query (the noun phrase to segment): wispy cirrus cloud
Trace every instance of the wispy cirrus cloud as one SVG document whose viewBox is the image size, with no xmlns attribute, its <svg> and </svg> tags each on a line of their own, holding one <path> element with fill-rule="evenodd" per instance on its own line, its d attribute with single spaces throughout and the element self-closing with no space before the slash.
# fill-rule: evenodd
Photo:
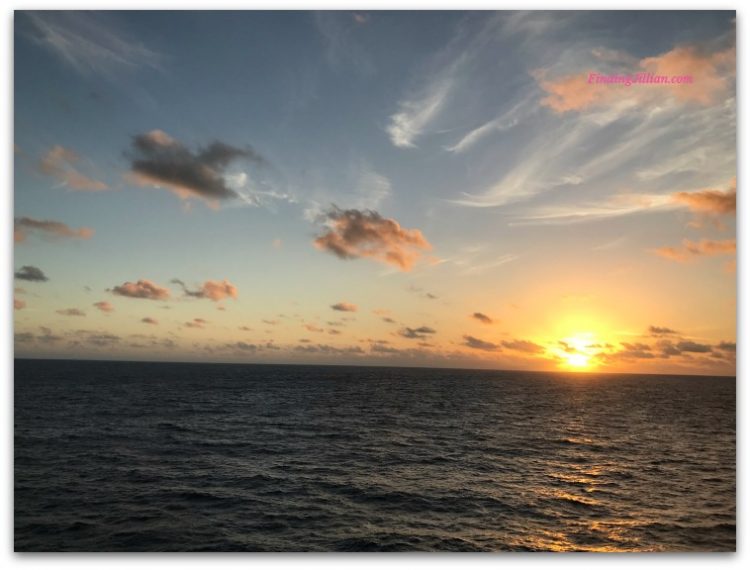
<svg viewBox="0 0 750 570">
<path fill-rule="evenodd" d="M 54 145 L 42 158 L 38 164 L 38 171 L 55 179 L 61 184 L 73 190 L 95 192 L 109 189 L 108 185 L 102 181 L 96 180 L 82 173 L 78 170 L 76 165 L 81 161 L 81 157 L 77 153 L 72 150 L 59 145 Z"/>
<path fill-rule="evenodd" d="M 163 57 L 140 42 L 117 30 L 108 14 L 77 11 L 22 11 L 23 17 L 31 24 L 25 35 L 48 50 L 77 71 L 83 74 L 95 73 L 113 79 L 120 73 L 146 67 L 158 69 Z"/>
<path fill-rule="evenodd" d="M 394 266 L 403 271 L 409 271 L 420 257 L 422 251 L 431 249 L 429 242 L 425 239 L 420 230 L 402 228 L 396 220 L 382 217 L 378 212 L 368 210 L 362 211 L 354 209 L 342 210 L 334 206 L 327 214 L 328 229 L 314 240 L 314 245 L 319 249 L 333 254 L 342 259 L 369 258 Z"/>
<path fill-rule="evenodd" d="M 485 168 L 487 177 L 449 202 L 461 206 L 483 208 L 507 208 L 520 223 L 549 224 L 579 222 L 637 213 L 657 207 L 679 207 L 667 194 L 682 186 L 689 193 L 731 178 L 736 170 L 735 136 L 736 126 L 736 104 L 733 93 L 734 42 L 732 30 L 706 45 L 677 46 L 656 57 L 639 59 L 601 46 L 601 38 L 581 33 L 575 43 L 561 43 L 559 54 L 533 53 L 540 65 L 532 75 L 537 91 L 513 103 L 497 120 L 461 141 L 452 151 L 473 150 L 479 141 L 502 140 L 503 132 L 489 139 L 496 127 L 512 128 L 516 121 L 530 119 L 518 146 L 498 145 L 508 157 L 500 156 L 495 167 Z M 694 83 L 685 90 L 652 85 L 624 87 L 588 84 L 588 73 L 595 70 L 602 73 L 626 69 L 630 72 L 676 70 L 681 65 L 686 65 L 679 74 L 694 74 Z M 612 188 L 611 196 L 602 196 L 601 187 Z M 642 202 L 641 197 L 651 197 L 651 206 Z"/>
<path fill-rule="evenodd" d="M 61 222 L 50 220 L 39 220 L 28 217 L 20 217 L 14 219 L 14 242 L 21 243 L 25 242 L 30 234 L 38 235 L 47 238 L 67 238 L 90 239 L 94 233 L 93 229 L 85 227 L 74 229 L 67 225 Z"/>
</svg>

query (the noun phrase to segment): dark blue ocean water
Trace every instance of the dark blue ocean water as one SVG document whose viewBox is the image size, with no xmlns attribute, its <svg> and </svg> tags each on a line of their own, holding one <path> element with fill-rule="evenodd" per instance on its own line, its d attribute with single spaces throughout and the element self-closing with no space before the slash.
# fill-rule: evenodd
<svg viewBox="0 0 750 570">
<path fill-rule="evenodd" d="M 15 369 L 15 547 L 17 551 L 143 551 L 538 550 L 735 550 L 735 378 L 504 372 L 384 368 L 95 362 L 16 360 Z"/>
</svg>

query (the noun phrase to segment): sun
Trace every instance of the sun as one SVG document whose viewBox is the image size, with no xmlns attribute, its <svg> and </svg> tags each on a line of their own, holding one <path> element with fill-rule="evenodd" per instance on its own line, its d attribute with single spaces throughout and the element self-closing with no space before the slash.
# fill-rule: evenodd
<svg viewBox="0 0 750 570">
<path fill-rule="evenodd" d="M 565 356 L 568 366 L 576 368 L 586 368 L 590 366 L 590 356 L 585 354 L 577 353 L 569 354 Z"/>
<path fill-rule="evenodd" d="M 593 333 L 587 332 L 582 332 L 571 335 L 559 341 L 556 353 L 563 367 L 571 369 L 581 370 L 593 368 L 595 365 L 595 359 L 597 348 L 600 344 Z"/>
</svg>

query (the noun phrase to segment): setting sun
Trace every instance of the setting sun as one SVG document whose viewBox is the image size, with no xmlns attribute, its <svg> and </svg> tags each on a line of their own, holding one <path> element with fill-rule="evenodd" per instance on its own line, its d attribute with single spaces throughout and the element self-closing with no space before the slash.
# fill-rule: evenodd
<svg viewBox="0 0 750 570">
<path fill-rule="evenodd" d="M 590 357 L 586 355 L 582 354 L 571 354 L 566 357 L 568 365 L 572 367 L 579 368 L 584 368 L 589 366 L 589 361 Z"/>
<path fill-rule="evenodd" d="M 577 333 L 559 341 L 558 346 L 555 352 L 564 367 L 577 369 L 590 368 L 594 365 L 592 360 L 602 344 L 591 331 L 583 333 Z"/>
</svg>

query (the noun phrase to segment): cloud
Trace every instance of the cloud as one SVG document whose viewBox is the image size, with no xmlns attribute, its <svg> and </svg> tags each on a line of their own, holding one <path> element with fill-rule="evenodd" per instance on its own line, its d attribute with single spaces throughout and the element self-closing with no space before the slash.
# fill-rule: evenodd
<svg viewBox="0 0 750 570">
<path fill-rule="evenodd" d="M 47 276 L 39 268 L 32 266 L 23 266 L 20 270 L 15 272 L 14 275 L 15 279 L 30 281 L 35 282 L 45 282 L 49 280 Z"/>
<path fill-rule="evenodd" d="M 390 122 L 386 129 L 393 145 L 402 148 L 412 148 L 416 147 L 415 141 L 440 112 L 452 90 L 453 80 L 447 76 L 437 80 L 425 88 L 421 94 L 411 99 L 404 100 L 399 103 L 399 110 L 390 117 Z"/>
<path fill-rule="evenodd" d="M 149 280 L 139 280 L 135 283 L 131 282 L 126 282 L 122 285 L 116 286 L 111 290 L 113 294 L 133 298 L 155 300 L 166 300 L 170 298 L 170 291 L 166 288 L 160 286 Z"/>
<path fill-rule="evenodd" d="M 62 336 L 54 335 L 50 328 L 40 327 L 41 333 L 42 334 L 36 335 L 30 332 L 15 333 L 14 337 L 14 341 L 18 343 L 27 343 L 38 342 L 42 344 L 53 344 L 63 340 Z"/>
<path fill-rule="evenodd" d="M 405 338 L 414 339 L 427 339 L 431 335 L 435 334 L 436 330 L 426 326 L 422 326 L 418 328 L 414 328 L 406 327 L 398 331 L 399 335 Z"/>
<path fill-rule="evenodd" d="M 308 353 L 330 354 L 343 355 L 360 355 L 364 354 L 364 350 L 360 346 L 339 347 L 323 344 L 302 344 L 294 347 L 293 350 L 297 352 Z"/>
<path fill-rule="evenodd" d="M 683 340 L 676 344 L 677 349 L 682 352 L 699 353 L 706 353 L 711 352 L 712 348 L 710 345 L 703 344 L 688 340 Z"/>
<path fill-rule="evenodd" d="M 195 318 L 191 321 L 185 322 L 185 326 L 188 328 L 204 328 L 205 324 L 207 324 L 207 321 L 201 318 Z"/>
<path fill-rule="evenodd" d="M 205 282 L 200 289 L 194 290 L 189 290 L 183 281 L 173 278 L 171 282 L 179 285 L 187 296 L 201 299 L 204 298 L 209 299 L 215 302 L 228 298 L 238 299 L 238 291 L 236 287 L 226 279 L 222 281 L 214 281 L 210 280 Z"/>
<path fill-rule="evenodd" d="M 430 250 L 431 246 L 419 230 L 402 228 L 395 220 L 383 217 L 375 211 L 368 210 L 362 211 L 354 209 L 342 210 L 334 206 L 328 213 L 329 229 L 315 239 L 314 244 L 317 248 L 335 255 L 342 259 L 369 258 L 394 266 L 404 271 L 409 271 L 422 254 L 419 250 Z"/>
<path fill-rule="evenodd" d="M 153 325 L 158 325 L 158 321 L 157 320 L 150 317 L 145 317 L 141 319 L 141 322 L 146 324 Z"/>
<path fill-rule="evenodd" d="M 367 14 L 360 13 L 348 14 L 344 12 L 328 11 L 319 11 L 314 14 L 314 24 L 324 44 L 326 61 L 334 70 L 346 65 L 363 76 L 369 76 L 374 73 L 375 67 L 368 52 L 357 40 L 358 29 L 370 19 Z"/>
<path fill-rule="evenodd" d="M 228 186 L 225 171 L 231 162 L 241 159 L 247 160 L 257 165 L 265 164 L 265 160 L 251 148 L 240 149 L 219 141 L 215 141 L 206 147 L 194 152 L 161 130 L 153 130 L 147 133 L 134 136 L 129 154 L 131 161 L 131 179 L 136 183 L 143 186 L 163 187 L 185 200 L 193 198 L 202 199 L 212 207 L 216 207 L 219 201 L 239 197 L 239 194 Z"/>
<path fill-rule="evenodd" d="M 106 301 L 98 301 L 100 302 L 96 302 L 92 305 L 101 311 L 107 313 L 113 312 L 114 308 L 111 303 L 110 303 Z"/>
<path fill-rule="evenodd" d="M 514 339 L 514 340 L 501 342 L 502 347 L 520 352 L 535 354 L 539 354 L 545 352 L 545 347 L 531 341 Z"/>
<path fill-rule="evenodd" d="M 653 250 L 656 255 L 679 262 L 685 262 L 700 256 L 705 256 L 728 255 L 736 253 L 736 239 L 718 240 L 719 241 L 704 239 L 696 243 L 686 239 L 684 239 L 682 247 L 677 248 L 673 247 L 664 247 Z"/>
<path fill-rule="evenodd" d="M 75 164 L 80 162 L 80 158 L 75 152 L 60 145 L 55 145 L 40 161 L 38 167 L 39 171 L 44 174 L 52 177 L 62 184 L 73 190 L 82 191 L 100 191 L 109 189 L 108 185 L 103 182 L 88 177 L 76 169 Z"/>
<path fill-rule="evenodd" d="M 21 217 L 14 220 L 14 242 L 19 243 L 25 242 L 29 234 L 34 233 L 49 238 L 67 238 L 90 239 L 94 233 L 93 229 L 85 227 L 74 229 L 61 222 L 49 220 L 38 220 L 27 217 Z"/>
<path fill-rule="evenodd" d="M 86 316 L 85 312 L 81 311 L 80 309 L 74 308 L 65 309 L 57 310 L 56 313 L 63 316 L 80 317 L 84 317 Z"/>
<path fill-rule="evenodd" d="M 486 315 L 480 312 L 476 312 L 471 315 L 471 318 L 475 319 L 484 324 L 493 324 L 493 319 Z"/>
<path fill-rule="evenodd" d="M 736 352 L 736 344 L 737 343 L 733 342 L 721 341 L 717 346 L 718 349 L 729 352 Z"/>
<path fill-rule="evenodd" d="M 685 205 L 693 211 L 701 213 L 705 213 L 721 215 L 726 214 L 734 214 L 736 211 L 736 179 L 733 179 L 728 190 L 724 191 L 712 189 L 690 192 L 677 192 L 672 195 L 672 199 L 676 202 Z"/>
<path fill-rule="evenodd" d="M 14 298 L 14 310 L 20 310 L 25 308 L 26 307 L 26 303 L 23 299 Z"/>
<path fill-rule="evenodd" d="M 678 334 L 675 330 L 665 327 L 651 325 L 648 329 L 649 334 L 652 336 L 666 336 Z"/>
<path fill-rule="evenodd" d="M 547 95 L 541 99 L 541 104 L 548 107 L 557 113 L 580 111 L 597 106 L 612 105 L 619 101 L 629 101 L 635 104 L 641 104 L 646 101 L 663 99 L 666 92 L 679 102 L 711 105 L 726 94 L 733 83 L 735 63 L 735 46 L 711 53 L 695 45 L 683 45 L 657 56 L 641 59 L 633 69 L 624 57 L 627 66 L 611 67 L 604 75 L 632 76 L 639 73 L 670 77 L 691 75 L 693 81 L 688 83 L 654 85 L 597 83 L 589 70 L 549 80 L 547 70 L 538 70 L 533 74 L 539 86 Z"/>
<path fill-rule="evenodd" d="M 158 68 L 161 56 L 142 44 L 118 32 L 109 22 L 111 16 L 98 13 L 75 11 L 24 11 L 23 14 L 31 24 L 29 34 L 34 41 L 48 49 L 66 63 L 82 74 L 94 73 L 113 78 L 122 72 L 145 67 Z"/>
<path fill-rule="evenodd" d="M 349 312 L 357 312 L 357 306 L 353 304 L 343 301 L 345 302 L 341 302 L 331 305 L 331 309 L 336 311 Z"/>
<path fill-rule="evenodd" d="M 500 351 L 501 347 L 497 344 L 482 340 L 478 338 L 468 335 L 464 335 L 464 345 L 470 348 L 479 350 L 488 351 Z"/>
<path fill-rule="evenodd" d="M 317 326 L 313 324 L 307 324 L 303 325 L 305 329 L 306 329 L 311 332 L 314 332 L 319 333 L 324 332 L 324 329 Z"/>
</svg>

